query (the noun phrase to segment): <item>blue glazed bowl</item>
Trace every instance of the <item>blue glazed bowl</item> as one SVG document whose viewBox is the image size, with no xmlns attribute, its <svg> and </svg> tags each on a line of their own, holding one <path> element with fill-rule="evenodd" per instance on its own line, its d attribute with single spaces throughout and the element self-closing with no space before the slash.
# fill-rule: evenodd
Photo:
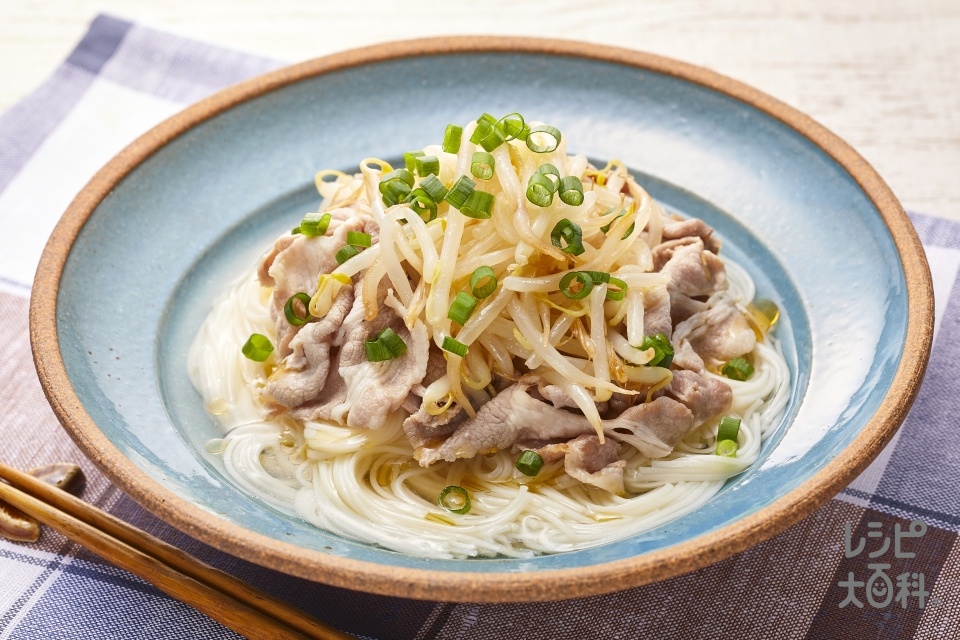
<svg viewBox="0 0 960 640">
<path fill-rule="evenodd" d="M 813 511 L 864 468 L 896 431 L 917 391 L 929 351 L 932 329 L 932 288 L 922 248 L 896 200 L 873 170 L 846 144 L 800 113 L 750 88 L 703 69 L 646 54 L 570 42 L 459 37 L 396 43 L 331 56 L 278 71 L 223 91 L 159 125 L 112 160 L 78 196 L 51 237 L 37 275 L 31 311 L 31 332 L 38 372 L 54 410 L 79 445 L 117 484 L 157 515 L 202 541 L 275 569 L 335 585 L 391 595 L 447 600 L 508 601 L 575 597 L 639 585 L 704 566 L 766 539 Z M 351 169 L 366 156 L 393 158 L 441 137 L 446 123 L 465 123 L 482 112 L 519 112 L 559 127 L 577 152 L 595 159 L 621 158 L 656 199 L 675 210 L 702 218 L 719 230 L 725 253 L 745 266 L 757 281 L 759 295 L 776 300 L 784 314 L 778 330 L 792 374 L 792 391 L 783 422 L 762 447 L 760 459 L 702 508 L 643 534 L 592 549 L 525 560 L 440 561 L 413 557 L 337 537 L 273 509 L 233 486 L 202 445 L 220 433 L 186 378 L 186 350 L 215 296 L 277 236 L 319 203 L 311 178 L 321 168 Z"/>
</svg>

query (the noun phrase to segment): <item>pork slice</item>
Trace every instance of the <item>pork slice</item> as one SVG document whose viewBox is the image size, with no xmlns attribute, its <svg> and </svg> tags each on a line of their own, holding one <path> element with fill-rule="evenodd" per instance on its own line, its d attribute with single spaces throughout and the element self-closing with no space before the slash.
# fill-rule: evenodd
<svg viewBox="0 0 960 640">
<path fill-rule="evenodd" d="M 694 427 L 698 426 L 717 417 L 731 408 L 733 396 L 731 388 L 725 382 L 711 378 L 705 378 L 695 372 L 680 370 L 674 372 L 673 378 L 668 386 L 660 392 L 682 404 L 690 410 L 693 416 Z"/>
<path fill-rule="evenodd" d="M 290 353 L 272 374 L 262 392 L 263 399 L 268 405 L 278 405 L 290 409 L 312 402 L 320 396 L 326 383 L 331 363 L 331 354 L 337 334 L 354 301 L 353 286 L 345 286 L 339 292 L 326 316 L 318 321 L 308 323 L 301 328 L 290 341 Z"/>
<path fill-rule="evenodd" d="M 617 418 L 604 422 L 604 433 L 614 440 L 625 442 L 635 447 L 645 457 L 653 459 L 668 455 L 673 449 L 695 426 L 693 413 L 689 408 L 672 398 L 661 396 L 649 402 L 628 408 Z"/>
<path fill-rule="evenodd" d="M 263 286 L 274 287 L 271 312 L 277 323 L 277 356 L 284 358 L 291 353 L 290 342 L 300 329 L 287 321 L 284 312 L 284 307 L 288 299 L 297 293 L 303 292 L 312 297 L 317 290 L 319 276 L 333 271 L 338 265 L 335 256 L 337 251 L 346 244 L 346 233 L 363 229 L 373 221 L 367 216 L 345 208 L 331 212 L 332 218 L 327 230 L 327 235 L 311 237 L 300 234 L 286 234 L 277 239 L 272 247 L 261 260 L 258 269 L 258 277 Z"/>
<path fill-rule="evenodd" d="M 556 460 L 563 456 L 565 472 L 571 477 L 583 483 L 598 487 L 614 494 L 621 494 L 625 493 L 623 473 L 626 462 L 618 459 L 618 447 L 616 441 L 607 438 L 602 445 L 596 435 L 582 435 L 567 442 L 546 445 L 536 450 L 546 460 Z"/>
<path fill-rule="evenodd" d="M 529 395 L 527 391 L 531 386 L 530 382 L 514 384 L 481 407 L 474 418 L 466 420 L 437 448 L 422 448 L 417 458 L 423 467 L 441 460 L 452 462 L 459 458 L 471 458 L 480 453 L 498 450 L 511 446 L 516 440 L 541 440 L 568 439 L 579 435 L 593 433 L 593 429 L 582 415 L 556 408 Z"/>
<path fill-rule="evenodd" d="M 709 300 L 706 309 L 694 314 L 677 325 L 675 331 L 675 337 L 677 341 L 687 340 L 693 349 L 707 364 L 718 365 L 748 353 L 753 350 L 756 344 L 756 335 L 743 314 L 726 296 L 718 295 Z"/>
<path fill-rule="evenodd" d="M 704 242 L 698 237 L 688 237 L 666 242 L 654 248 L 654 257 L 660 272 L 669 275 L 671 279 L 667 286 L 670 299 L 670 307 L 671 319 L 674 325 L 703 309 L 703 301 L 696 298 L 705 299 L 717 292 L 727 290 L 728 284 L 725 267 L 720 259 L 713 253 L 704 249 Z"/>
<path fill-rule="evenodd" d="M 673 363 L 677 368 L 702 373 L 705 365 L 702 359 L 693 348 L 688 340 L 684 339 L 675 345 L 675 354 L 673 359 Z"/>
<path fill-rule="evenodd" d="M 644 335 L 653 336 L 662 332 L 669 339 L 672 335 L 671 300 L 667 288 L 659 287 L 644 294 Z"/>
<path fill-rule="evenodd" d="M 454 431 L 468 417 L 459 404 L 455 404 L 439 415 L 433 415 L 427 412 L 423 406 L 423 399 L 427 388 L 434 382 L 446 375 L 446 361 L 441 350 L 431 343 L 424 380 L 412 388 L 403 406 L 410 414 L 403 423 L 404 431 L 415 451 L 427 446 L 436 446 Z"/>
<path fill-rule="evenodd" d="M 701 239 L 705 249 L 715 254 L 719 253 L 722 244 L 719 239 L 714 236 L 714 229 L 708 225 L 703 220 L 696 218 L 683 219 L 666 216 L 662 218 L 662 240 L 667 241 L 685 238 L 697 237 Z"/>
<path fill-rule="evenodd" d="M 381 304 L 379 314 L 369 322 L 363 318 L 365 312 L 362 299 L 358 296 L 343 323 L 339 334 L 344 338 L 340 349 L 338 372 L 345 387 L 345 394 L 336 398 L 337 403 L 327 402 L 318 406 L 315 414 L 302 419 L 326 418 L 351 427 L 376 429 L 382 427 L 390 413 L 400 408 L 405 402 L 414 386 L 422 382 L 426 373 L 429 350 L 429 340 L 425 325 L 418 320 L 411 330 L 407 328 L 402 318 L 390 307 Z M 367 361 L 365 342 L 379 334 L 386 327 L 392 328 L 408 347 L 400 357 L 382 362 Z"/>
</svg>

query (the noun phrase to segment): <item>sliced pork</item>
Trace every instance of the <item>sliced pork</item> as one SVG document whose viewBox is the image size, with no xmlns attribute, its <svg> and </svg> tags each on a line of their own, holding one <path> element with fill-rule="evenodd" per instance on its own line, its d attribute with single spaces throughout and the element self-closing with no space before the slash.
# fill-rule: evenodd
<svg viewBox="0 0 960 640">
<path fill-rule="evenodd" d="M 742 312 L 736 308 L 730 299 L 723 295 L 718 295 L 710 299 L 705 309 L 691 316 L 676 326 L 674 336 L 677 341 L 687 341 L 700 357 L 709 364 L 718 365 L 748 353 L 753 350 L 756 344 L 756 335 Z"/>
<path fill-rule="evenodd" d="M 666 216 L 662 218 L 662 242 L 684 238 L 698 237 L 702 240 L 705 249 L 715 254 L 719 253 L 721 246 L 720 240 L 714 236 L 714 229 L 698 218 L 683 219 Z"/>
<path fill-rule="evenodd" d="M 615 440 L 607 439 L 602 445 L 596 435 L 582 435 L 567 442 L 542 446 L 537 451 L 546 461 L 564 458 L 564 471 L 571 477 L 583 483 L 598 487 L 614 494 L 621 494 L 625 493 L 623 472 L 626 462 L 618 459 L 618 446 Z"/>
<path fill-rule="evenodd" d="M 290 341 L 291 352 L 269 378 L 261 395 L 268 405 L 278 405 L 290 409 L 315 401 L 324 389 L 330 368 L 334 341 L 343 322 L 354 304 L 354 290 L 352 286 L 345 286 L 339 292 L 328 314 L 318 321 L 308 323 L 300 328 Z"/>
</svg>

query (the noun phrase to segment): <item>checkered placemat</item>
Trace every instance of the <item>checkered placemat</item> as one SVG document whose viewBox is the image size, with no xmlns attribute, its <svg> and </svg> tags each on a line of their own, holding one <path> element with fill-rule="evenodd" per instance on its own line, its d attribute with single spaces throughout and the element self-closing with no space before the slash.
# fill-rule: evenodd
<svg viewBox="0 0 960 640">
<path fill-rule="evenodd" d="M 0 458 L 22 469 L 57 460 L 80 461 L 88 477 L 84 499 L 293 604 L 344 630 L 365 638 L 535 639 L 636 638 L 939 638 L 960 636 L 960 439 L 960 288 L 953 288 L 960 266 L 960 225 L 935 218 L 912 215 L 931 263 L 937 301 L 935 343 L 926 379 L 907 421 L 880 457 L 851 485 L 809 518 L 768 542 L 698 572 L 637 589 L 575 601 L 506 605 L 421 602 L 355 593 L 285 576 L 215 551 L 164 525 L 117 490 L 86 461 L 62 430 L 43 397 L 31 362 L 27 325 L 29 287 L 43 244 L 68 203 L 99 167 L 136 136 L 189 103 L 237 81 L 279 66 L 278 62 L 215 47 L 101 15 L 70 56 L 43 85 L 0 118 L 0 334 L 6 357 L 0 360 L 0 380 L 8 406 L 0 423 Z M 142 581 L 102 561 L 47 530 L 35 545 L 0 542 L 0 639 L 231 638 L 236 635 Z"/>
</svg>

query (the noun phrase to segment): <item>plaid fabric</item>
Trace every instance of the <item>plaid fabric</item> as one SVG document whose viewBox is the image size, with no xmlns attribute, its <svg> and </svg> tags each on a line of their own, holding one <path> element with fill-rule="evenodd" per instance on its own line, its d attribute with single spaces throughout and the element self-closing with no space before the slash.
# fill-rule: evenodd
<svg viewBox="0 0 960 640">
<path fill-rule="evenodd" d="M 174 36 L 101 15 L 65 63 L 41 87 L 0 118 L 0 223 L 6 232 L 0 259 L 0 343 L 7 346 L 0 373 L 7 408 L 0 426 L 0 458 L 24 469 L 55 460 L 78 460 L 88 476 L 84 499 L 359 637 L 380 639 L 581 638 L 747 638 L 938 638 L 960 636 L 960 488 L 960 448 L 955 437 L 960 407 L 957 364 L 960 360 L 960 288 L 953 292 L 960 265 L 960 225 L 916 214 L 912 217 L 931 260 L 937 302 L 935 343 L 928 373 L 910 417 L 882 455 L 848 488 L 813 515 L 769 542 L 695 573 L 645 587 L 577 601 L 506 605 L 432 603 L 366 595 L 290 578 L 221 553 L 184 536 L 148 514 L 106 481 L 71 443 L 46 404 L 30 360 L 27 325 L 29 287 L 44 241 L 72 197 L 102 164 L 138 134 L 189 103 L 243 78 L 275 68 L 279 63 Z M 116 569 L 48 530 L 35 545 L 0 543 L 0 640 L 44 638 L 232 638 L 236 635 L 135 577 Z"/>
</svg>

